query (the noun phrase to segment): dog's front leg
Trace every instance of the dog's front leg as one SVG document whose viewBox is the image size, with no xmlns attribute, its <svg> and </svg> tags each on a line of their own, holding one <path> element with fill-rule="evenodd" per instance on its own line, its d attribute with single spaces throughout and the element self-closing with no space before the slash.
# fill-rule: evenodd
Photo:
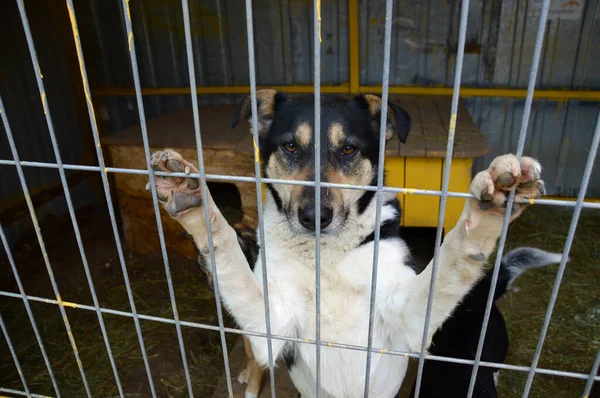
<svg viewBox="0 0 600 398">
<path fill-rule="evenodd" d="M 440 249 L 436 282 L 428 334 L 428 344 L 437 329 L 482 275 L 484 266 L 495 247 L 501 232 L 508 195 L 512 189 L 516 187 L 516 200 L 527 198 L 536 198 L 544 194 L 544 184 L 541 179 L 541 165 L 534 159 L 524 156 L 520 162 L 512 155 L 505 155 L 495 158 L 488 169 L 477 174 L 472 182 L 470 191 L 477 199 L 468 199 L 458 223 L 448 234 Z M 408 294 L 402 323 L 402 327 L 408 327 L 411 338 L 411 349 L 420 350 L 432 269 L 432 261 L 428 266 L 417 278 L 417 282 Z M 511 217 L 511 221 L 517 218 L 525 208 L 524 204 L 514 203 Z"/>
<path fill-rule="evenodd" d="M 196 178 L 155 176 L 158 199 L 169 215 L 179 222 L 192 237 L 200 251 L 205 255 L 209 255 L 208 238 L 204 206 L 208 207 L 219 289 L 224 303 L 244 330 L 264 333 L 266 328 L 262 286 L 253 274 L 238 242 L 236 232 L 228 223 L 212 199 L 210 192 L 206 192 L 208 203 L 203 203 L 200 182 Z M 281 299 L 277 286 L 269 284 L 269 292 L 272 333 L 282 335 L 290 335 L 294 329 L 293 315 L 286 306 L 286 301 Z M 170 150 L 158 151 L 152 155 L 152 165 L 155 171 L 172 172 L 199 173 L 195 166 L 182 158 L 177 152 Z M 251 338 L 257 363 L 263 365 L 267 363 L 267 347 L 262 338 Z M 275 359 L 283 347 L 284 341 L 274 339 L 272 344 Z"/>
</svg>

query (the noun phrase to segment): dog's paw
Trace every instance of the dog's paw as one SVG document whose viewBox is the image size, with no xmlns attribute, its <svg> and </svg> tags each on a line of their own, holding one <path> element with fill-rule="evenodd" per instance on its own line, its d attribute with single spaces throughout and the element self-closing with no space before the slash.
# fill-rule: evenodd
<svg viewBox="0 0 600 398">
<path fill-rule="evenodd" d="M 177 219 L 182 216 L 189 210 L 202 208 L 203 204 L 199 180 L 195 178 L 160 176 L 156 176 L 155 180 L 158 199 L 170 216 Z M 180 172 L 188 174 L 198 172 L 194 165 L 183 159 L 179 153 L 167 149 L 167 150 L 155 152 L 151 158 L 151 165 L 155 171 L 166 172 Z"/>
<path fill-rule="evenodd" d="M 490 214 L 504 215 L 506 210 L 508 197 L 511 190 L 516 187 L 515 202 L 512 207 L 511 220 L 517 218 L 528 205 L 516 202 L 525 199 L 535 199 L 545 194 L 545 187 L 541 175 L 542 167 L 538 161 L 530 157 L 522 157 L 520 161 L 512 154 L 495 157 L 487 170 L 479 172 L 472 181 L 470 191 L 478 200 L 471 202 L 470 217 L 464 222 L 467 233 L 478 226 L 481 217 Z"/>
<path fill-rule="evenodd" d="M 238 383 L 243 384 L 248 384 L 250 378 L 251 372 L 251 370 L 249 366 L 246 366 L 239 374 L 237 378 Z"/>
</svg>

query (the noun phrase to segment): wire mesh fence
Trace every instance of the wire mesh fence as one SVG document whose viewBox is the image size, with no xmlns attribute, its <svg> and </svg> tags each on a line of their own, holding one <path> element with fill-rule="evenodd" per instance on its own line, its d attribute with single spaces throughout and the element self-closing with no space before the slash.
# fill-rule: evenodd
<svg viewBox="0 0 600 398">
<path fill-rule="evenodd" d="M 384 186 L 385 142 L 387 107 L 382 107 L 379 137 L 379 161 L 376 186 L 363 186 L 321 182 L 320 143 L 321 94 L 320 77 L 321 31 L 320 0 L 315 0 L 313 9 L 314 29 L 314 92 L 315 114 L 314 127 L 315 181 L 291 181 L 261 177 L 260 153 L 254 152 L 255 176 L 241 176 L 206 174 L 203 157 L 201 126 L 198 103 L 188 0 L 182 0 L 185 36 L 199 173 L 195 174 L 157 172 L 152 167 L 129 2 L 122 0 L 122 9 L 130 58 L 146 162 L 146 169 L 107 167 L 103 155 L 77 23 L 73 1 L 66 0 L 70 18 L 96 151 L 98 166 L 63 164 L 55 134 L 51 114 L 45 92 L 43 78 L 24 4 L 17 0 L 21 19 L 56 160 L 52 163 L 21 161 L 14 141 L 9 119 L 0 95 L 0 113 L 13 159 L 0 159 L 0 165 L 15 166 L 52 286 L 54 298 L 30 296 L 25 292 L 4 230 L 0 224 L 0 236 L 20 293 L 0 291 L 0 296 L 22 300 L 44 360 L 56 397 L 62 396 L 31 308 L 30 302 L 39 302 L 58 306 L 87 396 L 92 396 L 86 371 L 80 357 L 65 308 L 94 312 L 97 317 L 119 395 L 125 397 L 103 317 L 108 314 L 131 318 L 134 323 L 151 395 L 157 395 L 139 320 L 175 325 L 189 397 L 194 396 L 182 332 L 183 327 L 219 331 L 229 396 L 233 395 L 231 373 L 225 336 L 230 333 L 267 338 L 268 346 L 268 359 L 272 397 L 276 395 L 274 372 L 276 359 L 273 355 L 272 340 L 314 345 L 316 352 L 316 390 L 319 395 L 321 379 L 321 347 L 325 346 L 366 352 L 364 396 L 369 397 L 371 358 L 373 353 L 419 359 L 415 395 L 419 396 L 425 359 L 473 366 L 470 381 L 468 397 L 473 395 L 476 377 L 480 366 L 526 372 L 527 378 L 522 397 L 529 396 L 535 374 L 569 377 L 586 381 L 582 397 L 588 396 L 595 381 L 599 381 L 600 349 L 588 374 L 541 368 L 538 365 L 582 208 L 600 209 L 600 203 L 589 203 L 584 201 L 600 140 L 600 114 L 597 122 L 576 201 L 535 199 L 521 203 L 573 207 L 573 214 L 536 349 L 530 367 L 483 361 L 481 357 L 512 208 L 515 201 L 515 190 L 510 193 L 504 218 L 486 309 L 474 361 L 426 354 L 426 345 L 441 245 L 447 198 L 472 198 L 472 194 L 449 191 L 450 170 L 452 163 L 469 8 L 469 0 L 462 1 L 450 120 L 441 191 L 390 187 Z M 261 252 L 266 332 L 262 333 L 225 327 L 217 274 L 208 206 L 204 207 L 210 247 L 210 264 L 214 281 L 218 326 L 182 320 L 179 316 L 154 179 L 165 175 L 200 178 L 203 200 L 207 202 L 207 181 L 231 181 L 250 182 L 256 185 L 258 213 L 258 236 Z M 373 346 L 373 323 L 378 271 L 382 197 L 383 192 L 435 196 L 440 196 L 439 215 L 427 308 L 420 352 L 408 352 Z M 321 319 L 320 298 L 320 188 L 341 188 L 376 192 L 375 234 L 370 299 L 368 342 L 366 347 L 322 340 L 320 329 Z M 315 339 L 276 335 L 271 333 L 268 287 L 268 270 L 262 209 L 262 183 L 283 184 L 315 187 L 316 216 L 315 221 L 316 278 Z M 108 180 L 109 173 L 148 175 L 173 319 L 138 313 L 131 287 Z M 90 271 L 65 173 L 68 169 L 100 173 L 130 308 L 129 312 L 100 307 Z M 52 168 L 58 170 L 93 303 L 89 305 L 63 301 L 55 279 L 24 173 L 24 167 Z M 550 4 L 550 0 L 544 0 L 542 4 L 516 154 L 519 160 L 523 154 Z M 252 117 L 252 133 L 255 145 L 258 141 L 257 92 L 252 6 L 251 0 L 245 0 Z M 388 103 L 389 87 L 393 0 L 386 0 L 382 101 Z M 23 386 L 23 391 L 0 387 L 1 392 L 34 397 L 41 397 L 30 390 L 1 314 L 0 325 Z"/>
</svg>

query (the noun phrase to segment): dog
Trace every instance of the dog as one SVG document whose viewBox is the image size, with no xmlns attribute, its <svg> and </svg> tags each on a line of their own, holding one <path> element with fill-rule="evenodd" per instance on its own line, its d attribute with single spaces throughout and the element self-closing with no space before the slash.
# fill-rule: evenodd
<svg viewBox="0 0 600 398">
<path fill-rule="evenodd" d="M 209 253 L 206 222 L 210 222 L 220 291 L 225 305 L 243 330 L 265 333 L 266 327 L 263 294 L 263 265 L 268 268 L 270 327 L 273 334 L 315 341 L 315 228 L 318 221 L 321 229 L 320 286 L 321 341 L 367 346 L 375 231 L 376 195 L 374 191 L 339 188 L 321 188 L 320 220 L 316 220 L 315 187 L 267 183 L 268 193 L 263 209 L 264 233 L 266 265 L 258 255 L 253 273 L 238 243 L 236 232 L 227 222 L 207 190 L 207 202 L 203 204 L 201 186 L 197 178 L 173 177 L 155 178 L 157 196 L 166 212 L 183 226 L 203 253 Z M 474 176 L 470 189 L 474 197 L 467 200 L 457 225 L 448 233 L 440 249 L 437 276 L 425 348 L 430 344 L 433 334 L 480 278 L 487 259 L 494 249 L 502 227 L 508 191 L 516 188 L 516 199 L 536 198 L 544 194 L 540 163 L 529 157 L 518 158 L 509 154 L 495 158 L 488 168 Z M 405 143 L 411 127 L 411 117 L 395 103 L 384 104 L 380 96 L 365 94 L 349 98 L 321 96 L 320 107 L 321 182 L 376 186 L 381 110 L 386 107 L 385 140 L 396 134 Z M 400 207 L 394 193 L 380 192 L 382 200 L 377 289 L 375 299 L 372 340 L 374 348 L 420 352 L 432 269 L 431 263 L 421 274 L 416 274 L 408 248 L 399 235 Z M 293 97 L 272 89 L 257 90 L 257 126 L 259 142 L 255 143 L 264 163 L 263 172 L 267 178 L 314 181 L 314 97 Z M 321 349 L 320 397 L 354 397 L 363 396 L 367 352 L 323 345 Z M 293 383 L 304 398 L 317 396 L 315 345 L 272 339 L 273 359 L 286 359 Z M 369 376 L 369 396 L 393 397 L 399 389 L 406 373 L 408 357 L 373 352 Z M 153 153 L 151 162 L 155 171 L 197 173 L 197 168 L 174 151 L 167 149 Z M 250 340 L 254 357 L 261 367 L 268 363 L 268 344 L 266 338 L 253 336 Z M 233 114 L 232 128 L 243 118 L 252 124 L 250 98 L 245 97 Z M 510 219 L 515 220 L 527 206 L 515 202 Z M 208 208 L 209 220 L 205 220 L 204 205 Z"/>
<path fill-rule="evenodd" d="M 493 268 L 477 283 L 433 336 L 429 352 L 434 355 L 474 360 L 492 279 Z M 520 274 L 529 268 L 545 266 L 560 262 L 562 254 L 546 252 L 535 248 L 518 248 L 508 253 L 502 258 L 481 357 L 481 361 L 503 363 L 508 352 L 509 340 L 505 321 L 495 302 L 504 296 L 509 287 Z M 421 397 L 432 398 L 465 397 L 467 396 L 473 365 L 461 364 L 431 360 L 425 360 L 420 392 Z M 499 369 L 481 366 L 478 370 L 473 393 L 474 398 L 494 398 L 498 396 L 496 391 Z M 414 386 L 412 395 L 416 394 Z"/>
</svg>

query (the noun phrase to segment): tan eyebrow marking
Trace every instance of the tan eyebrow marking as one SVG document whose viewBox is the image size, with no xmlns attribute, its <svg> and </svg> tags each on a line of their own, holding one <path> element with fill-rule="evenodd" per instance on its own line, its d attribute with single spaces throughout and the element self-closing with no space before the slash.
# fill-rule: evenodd
<svg viewBox="0 0 600 398">
<path fill-rule="evenodd" d="M 335 146 L 339 147 L 342 146 L 343 142 L 344 142 L 345 136 L 342 125 L 338 123 L 332 123 L 328 130 L 329 134 L 329 139 L 331 143 Z"/>
<path fill-rule="evenodd" d="M 310 144 L 312 136 L 312 130 L 310 126 L 307 122 L 303 122 L 305 123 L 300 124 L 297 129 L 296 132 L 296 137 L 298 141 L 299 144 L 303 146 L 307 146 Z"/>
</svg>

